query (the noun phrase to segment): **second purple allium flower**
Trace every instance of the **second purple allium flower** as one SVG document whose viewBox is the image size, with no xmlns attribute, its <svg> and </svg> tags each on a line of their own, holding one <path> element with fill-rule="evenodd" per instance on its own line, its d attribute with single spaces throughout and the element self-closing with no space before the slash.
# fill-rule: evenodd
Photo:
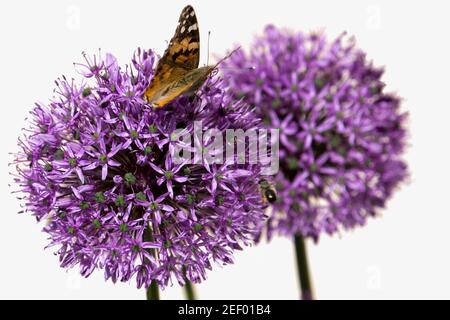
<svg viewBox="0 0 450 320">
<path fill-rule="evenodd" d="M 267 26 L 263 36 L 257 38 L 249 54 L 239 51 L 224 63 L 225 78 L 236 95 L 256 108 L 268 127 L 280 128 L 280 171 L 277 177 L 278 201 L 273 207 L 274 211 L 268 222 L 269 237 L 275 232 L 290 236 L 297 234 L 317 240 L 321 232 L 333 233 L 342 227 L 349 228 L 364 224 L 368 217 L 377 215 L 397 186 L 407 175 L 406 165 L 401 158 L 405 143 L 405 120 L 408 116 L 400 111 L 400 99 L 393 94 L 385 93 L 381 79 L 383 70 L 374 66 L 366 60 L 366 54 L 355 48 L 353 40 L 346 42 L 344 35 L 329 43 L 322 34 L 310 34 L 296 33 Z"/>
<path fill-rule="evenodd" d="M 253 239 L 259 223 L 264 217 L 262 200 L 258 188 L 259 166 L 228 163 L 214 164 L 199 160 L 195 163 L 177 163 L 173 161 L 175 146 L 181 142 L 173 138 L 174 129 L 184 129 L 188 134 L 194 131 L 194 122 L 202 122 L 203 129 L 214 128 L 219 130 L 256 128 L 259 122 L 246 105 L 233 99 L 226 91 L 218 78 L 213 77 L 192 97 L 181 96 L 164 108 L 152 109 L 140 98 L 153 75 L 154 52 L 138 50 L 131 63 L 122 70 L 113 56 L 86 58 L 86 63 L 77 66 L 85 81 L 80 86 L 63 78 L 57 81 L 56 97 L 47 105 L 37 104 L 31 113 L 31 125 L 19 143 L 22 150 L 16 160 L 18 170 L 17 181 L 25 200 L 25 209 L 39 220 L 46 219 L 48 223 L 43 230 L 49 234 L 52 246 L 56 246 L 62 267 L 80 266 L 82 275 L 88 276 L 96 269 L 104 269 L 105 279 L 127 281 L 136 276 L 137 287 L 148 287 L 153 280 L 164 287 L 175 277 L 182 285 L 187 280 L 198 282 L 205 278 L 205 269 L 211 269 L 212 261 L 224 264 L 232 262 L 232 252 Z M 202 149 L 207 147 L 206 142 L 197 141 Z"/>
</svg>

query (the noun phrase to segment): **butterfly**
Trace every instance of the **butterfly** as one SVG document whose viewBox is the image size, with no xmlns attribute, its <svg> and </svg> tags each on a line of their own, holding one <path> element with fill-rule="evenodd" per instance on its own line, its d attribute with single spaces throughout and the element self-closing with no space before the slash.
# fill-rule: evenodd
<svg viewBox="0 0 450 320">
<path fill-rule="evenodd" d="M 193 94 L 201 87 L 208 77 L 216 68 L 218 64 L 210 66 L 198 67 L 200 56 L 200 37 L 198 24 L 196 15 L 192 6 L 188 5 L 182 10 L 175 33 L 170 41 L 167 49 L 162 57 L 158 62 L 154 75 L 144 94 L 143 98 L 154 107 L 163 107 L 177 97 L 184 94 Z"/>
</svg>

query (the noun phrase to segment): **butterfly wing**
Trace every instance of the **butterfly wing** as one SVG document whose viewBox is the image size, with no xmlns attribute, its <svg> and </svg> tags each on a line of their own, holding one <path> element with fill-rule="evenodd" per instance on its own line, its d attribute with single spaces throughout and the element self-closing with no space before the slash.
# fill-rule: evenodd
<svg viewBox="0 0 450 320">
<path fill-rule="evenodd" d="M 214 65 L 197 68 L 187 71 L 186 74 L 180 76 L 175 79 L 163 87 L 154 98 L 152 101 L 152 105 L 155 107 L 162 107 L 171 101 L 178 96 L 182 94 L 192 94 L 196 92 L 203 84 L 211 73 L 217 71 L 218 65 L 231 56 L 235 52 L 241 48 L 237 48 L 230 53 L 219 61 Z"/>
<path fill-rule="evenodd" d="M 209 75 L 215 68 L 215 66 L 204 66 L 206 67 L 197 68 L 189 71 L 184 75 L 172 82 L 168 84 L 152 102 L 152 105 L 156 107 L 162 107 L 171 101 L 178 96 L 186 93 L 191 94 L 197 91 L 203 84 L 206 80 Z"/>
<path fill-rule="evenodd" d="M 182 78 L 191 71 L 198 68 L 199 62 L 200 38 L 197 20 L 194 9 L 189 4 L 183 10 L 180 16 L 177 28 L 173 37 L 170 42 L 168 47 L 162 57 L 158 62 L 154 76 L 144 94 L 144 98 L 150 103 L 160 100 L 165 93 L 175 80 Z"/>
</svg>

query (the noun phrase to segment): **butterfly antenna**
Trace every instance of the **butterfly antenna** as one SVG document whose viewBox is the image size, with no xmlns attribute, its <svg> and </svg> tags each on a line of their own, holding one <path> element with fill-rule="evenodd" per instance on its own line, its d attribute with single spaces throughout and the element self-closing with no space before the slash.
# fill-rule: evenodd
<svg viewBox="0 0 450 320">
<path fill-rule="evenodd" d="M 210 37 L 211 31 L 208 31 L 207 47 L 207 65 L 209 65 L 210 47 Z"/>
<path fill-rule="evenodd" d="M 222 63 L 222 62 L 230 57 L 236 52 L 242 48 L 240 46 L 236 48 L 229 53 L 224 57 L 217 62 L 216 65 L 217 66 Z"/>
<path fill-rule="evenodd" d="M 226 66 L 221 68 L 224 70 L 233 71 L 241 71 L 243 70 L 252 71 L 256 70 L 256 67 L 254 66 L 247 66 L 240 68 L 242 67 L 237 68 L 239 67 L 230 67 Z"/>
</svg>

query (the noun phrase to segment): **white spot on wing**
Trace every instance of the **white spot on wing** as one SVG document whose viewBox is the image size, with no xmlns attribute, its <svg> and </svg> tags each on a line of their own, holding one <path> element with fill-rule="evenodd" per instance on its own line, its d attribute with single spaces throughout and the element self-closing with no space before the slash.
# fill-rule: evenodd
<svg viewBox="0 0 450 320">
<path fill-rule="evenodd" d="M 197 30 L 197 24 L 195 24 L 193 25 L 188 28 L 188 32 L 191 32 L 193 30 Z"/>
</svg>

